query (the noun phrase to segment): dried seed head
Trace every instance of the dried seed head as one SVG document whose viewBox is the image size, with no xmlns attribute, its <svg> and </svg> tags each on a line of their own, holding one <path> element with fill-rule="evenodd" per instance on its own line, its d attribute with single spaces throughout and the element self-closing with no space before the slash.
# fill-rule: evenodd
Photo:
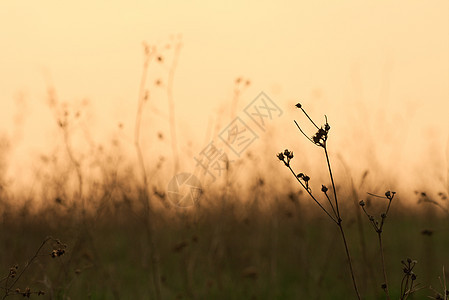
<svg viewBox="0 0 449 300">
<path fill-rule="evenodd" d="M 321 191 L 325 193 L 329 190 L 328 189 L 325 185 L 322 185 Z"/>
<path fill-rule="evenodd" d="M 312 138 L 313 142 L 317 145 L 323 147 L 325 147 L 325 143 L 327 139 L 327 131 L 322 128 L 319 128 L 317 132 Z"/>
<path fill-rule="evenodd" d="M 51 254 L 50 254 L 52 258 L 54 258 L 64 255 L 65 251 L 64 249 L 56 249 L 52 251 Z"/>
<path fill-rule="evenodd" d="M 14 278 L 15 277 L 17 273 L 16 268 L 10 268 L 9 272 L 9 276 L 10 278 Z"/>
<path fill-rule="evenodd" d="M 288 150 L 289 149 L 285 149 L 283 154 L 288 158 L 286 159 L 290 159 L 289 160 L 293 158 L 293 152 Z"/>
<path fill-rule="evenodd" d="M 362 199 L 359 203 L 360 206 L 363 207 L 365 206 L 365 203 Z"/>
<path fill-rule="evenodd" d="M 279 160 L 284 161 L 284 154 L 282 153 L 278 153 L 277 156 Z"/>
<path fill-rule="evenodd" d="M 302 105 L 299 103 L 298 102 L 295 106 L 298 108 L 302 108 Z"/>
<path fill-rule="evenodd" d="M 386 283 L 382 283 L 381 288 L 385 290 L 387 288 L 387 284 Z"/>
</svg>

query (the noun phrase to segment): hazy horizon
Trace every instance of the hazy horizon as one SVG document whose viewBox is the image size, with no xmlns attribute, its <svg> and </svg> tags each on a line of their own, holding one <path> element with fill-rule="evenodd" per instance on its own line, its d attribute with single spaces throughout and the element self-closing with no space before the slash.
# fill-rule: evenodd
<svg viewBox="0 0 449 300">
<path fill-rule="evenodd" d="M 322 154 L 299 133 L 292 121 L 307 122 L 293 105 L 300 101 L 317 123 L 323 124 L 326 114 L 331 125 L 329 149 L 339 176 L 337 181 L 344 181 L 344 162 L 356 182 L 368 168 L 371 180 L 387 190 L 390 185 L 412 190 L 434 189 L 435 193 L 449 190 L 449 31 L 449 1 L 423 1 L 362 2 L 356 1 L 282 2 L 256 1 L 216 3 L 172 1 L 158 2 L 137 1 L 132 4 L 121 2 L 102 4 L 83 1 L 68 4 L 55 1 L 26 2 L 16 1 L 0 4 L 1 46 L 0 67 L 0 134 L 10 147 L 4 154 L 7 181 L 11 187 L 30 189 L 36 179 L 36 170 L 43 172 L 42 156 L 66 158 L 63 136 L 57 126 L 57 116 L 67 109 L 74 123 L 70 139 L 77 158 L 88 160 L 91 150 L 101 146 L 111 152 L 124 154 L 122 161 L 135 161 L 133 137 L 139 87 L 144 58 L 142 44 L 154 45 L 162 61 L 151 61 L 146 87 L 150 92 L 149 102 L 145 103 L 141 135 L 148 168 L 153 171 L 161 155 L 165 157 L 162 171 L 152 180 L 165 187 L 173 175 L 173 159 L 166 88 L 176 45 L 181 45 L 173 83 L 173 93 L 180 172 L 193 172 L 198 154 L 230 124 L 233 116 L 245 117 L 244 108 L 263 91 L 282 111 L 282 115 L 269 121 L 265 131 L 248 122 L 258 138 L 240 156 L 227 149 L 230 159 L 253 179 L 260 174 L 289 176 L 274 155 L 286 148 L 295 151 L 295 166 L 312 174 L 326 175 L 321 169 Z M 49 105 L 48 88 L 53 88 L 61 105 L 56 112 Z M 249 153 L 263 161 L 252 170 L 251 165 L 240 167 Z M 241 91 L 236 108 L 232 111 L 237 77 L 242 80 L 238 87 Z M 65 167 L 60 161 L 53 166 Z M 85 169 L 95 168 L 86 163 Z"/>
</svg>

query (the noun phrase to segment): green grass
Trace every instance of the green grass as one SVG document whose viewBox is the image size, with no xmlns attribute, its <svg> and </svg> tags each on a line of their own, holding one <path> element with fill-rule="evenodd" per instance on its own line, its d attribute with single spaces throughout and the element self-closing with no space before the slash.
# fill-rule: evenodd
<svg viewBox="0 0 449 300">
<path fill-rule="evenodd" d="M 244 205 L 235 200 L 219 209 L 206 207 L 178 212 L 159 210 L 152 221 L 155 225 L 155 244 L 158 251 L 161 280 L 161 295 L 164 299 L 355 299 L 343 247 L 337 228 L 321 216 L 317 208 L 306 205 L 308 199 L 300 199 L 301 205 L 296 208 L 288 198 L 280 199 L 268 209 Z M 50 216 L 43 211 L 36 214 L 16 215 L 12 211 L 3 219 L 0 228 L 0 264 L 5 277 L 10 267 L 18 262 L 20 269 L 33 254 L 46 236 L 51 235 L 67 244 L 67 251 L 63 256 L 52 259 L 49 255 L 52 246 L 44 248 L 38 258 L 19 281 L 17 288 L 47 291 L 45 297 L 59 299 L 150 299 L 155 297 L 151 275 L 151 256 L 147 229 L 137 216 L 142 216 L 142 212 L 121 206 L 111 213 L 88 217 L 83 224 L 78 214 L 58 212 L 57 206 Z M 402 273 L 400 261 L 409 257 L 418 261 L 415 271 L 423 287 L 432 286 L 441 290 L 438 280 L 444 265 L 449 266 L 449 223 L 447 217 L 437 216 L 436 207 L 428 207 L 426 214 L 419 214 L 395 203 L 385 226 L 384 239 L 386 263 L 392 299 L 398 299 L 399 289 Z M 367 246 L 366 252 L 367 262 L 363 258 L 354 207 L 343 209 L 342 215 L 346 216 L 344 224 L 353 259 L 357 282 L 363 299 L 385 299 L 381 289 L 382 273 L 376 237 L 367 221 L 362 223 Z M 425 288 L 416 293 L 414 299 L 422 299 L 434 293 Z M 432 237 L 421 234 L 422 229 L 434 229 Z"/>
</svg>

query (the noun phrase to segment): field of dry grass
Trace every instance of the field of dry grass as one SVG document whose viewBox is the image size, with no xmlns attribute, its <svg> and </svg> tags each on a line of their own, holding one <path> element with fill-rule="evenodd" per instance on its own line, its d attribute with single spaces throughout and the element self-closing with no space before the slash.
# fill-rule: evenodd
<svg viewBox="0 0 449 300">
<path fill-rule="evenodd" d="M 299 131 L 325 154 L 325 173 L 329 175 L 327 185 L 317 185 L 316 174 L 302 174 L 290 162 L 294 157 L 292 149 L 272 154 L 272 161 L 265 163 L 271 171 L 264 175 L 257 160 L 249 157 L 245 167 L 227 165 L 223 183 L 205 188 L 195 205 L 183 208 L 175 205 L 162 182 L 165 158 L 171 156 L 175 175 L 180 168 L 172 89 L 180 44 L 176 44 L 176 52 L 168 70 L 167 87 L 169 139 L 164 160 L 145 153 L 142 143 L 144 108 L 150 97 L 146 82 L 150 62 L 164 62 L 163 58 L 152 46 L 144 45 L 144 65 L 131 144 L 135 160 L 129 163 L 121 151 L 119 139 L 113 139 L 111 148 L 106 148 L 88 140 L 88 152 L 78 153 L 81 143 L 73 138 L 73 132 L 80 128 L 80 115 L 58 101 L 55 90 L 48 87 L 48 103 L 54 115 L 59 135 L 56 150 L 40 157 L 31 173 L 37 183 L 16 193 L 9 190 L 7 180 L 0 175 L 0 294 L 3 298 L 38 297 L 52 299 L 364 299 L 448 299 L 445 266 L 449 267 L 449 206 L 447 193 L 435 190 L 395 192 L 382 189 L 383 179 L 374 186 L 355 185 L 350 175 L 332 171 L 331 164 L 333 157 L 328 154 L 327 141 L 330 126 L 327 122 L 321 127 L 315 124 L 298 102 L 297 106 L 317 130 L 313 136 L 304 133 L 300 124 L 296 123 Z M 230 115 L 235 116 L 239 93 L 251 83 L 238 78 Z M 238 175 L 241 169 L 252 169 L 244 182 L 240 182 Z M 357 182 L 362 183 L 369 172 L 376 174 L 377 170 L 367 170 Z"/>
<path fill-rule="evenodd" d="M 65 203 L 60 197 L 37 210 L 31 204 L 15 207 L 7 204 L 9 199 L 3 197 L 0 232 L 0 265 L 2 269 L 1 290 L 4 295 L 13 298 L 29 289 L 33 298 L 42 290 L 48 299 L 302 299 L 355 299 L 345 253 L 336 227 L 311 203 L 304 193 L 292 192 L 282 195 L 271 195 L 267 186 L 259 181 L 260 195 L 251 199 L 242 199 L 228 193 L 204 194 L 196 207 L 180 209 L 168 204 L 166 195 L 151 193 L 149 199 L 154 205 L 150 215 L 142 195 L 121 191 L 101 200 L 89 198 L 96 208 L 84 213 L 75 205 Z M 449 219 L 434 205 L 421 205 L 412 209 L 402 204 L 399 197 L 397 203 L 393 203 L 384 231 L 384 249 L 391 299 L 398 299 L 404 271 L 401 261 L 409 258 L 418 261 L 414 269 L 418 290 L 410 299 L 421 299 L 436 295 L 429 286 L 442 293 L 443 267 L 448 265 L 449 237 Z M 363 299 L 386 299 L 381 286 L 383 279 L 376 235 L 350 195 L 342 195 L 342 215 L 346 216 L 344 224 L 352 257 L 356 279 Z M 378 199 L 370 198 L 366 206 L 372 211 L 382 211 Z M 35 258 L 35 253 L 48 236 L 54 237 L 44 244 Z"/>
</svg>

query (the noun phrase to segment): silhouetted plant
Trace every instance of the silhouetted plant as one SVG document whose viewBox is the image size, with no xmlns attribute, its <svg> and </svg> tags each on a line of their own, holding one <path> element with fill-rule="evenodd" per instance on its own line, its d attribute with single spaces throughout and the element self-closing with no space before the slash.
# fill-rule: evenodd
<svg viewBox="0 0 449 300">
<path fill-rule="evenodd" d="M 5 277 L 0 279 L 0 284 L 4 285 L 0 289 L 4 289 L 4 294 L 2 300 L 9 296 L 17 295 L 21 295 L 24 297 L 30 298 L 31 295 L 35 294 L 39 296 L 45 294 L 43 290 L 33 291 L 31 288 L 27 287 L 25 289 L 15 288 L 23 275 L 27 271 L 30 266 L 40 255 L 42 249 L 47 242 L 52 241 L 54 242 L 53 249 L 51 252 L 43 256 L 49 256 L 52 258 L 56 258 L 61 256 L 65 254 L 65 250 L 67 246 L 57 239 L 51 237 L 47 237 L 41 244 L 35 253 L 28 261 L 22 269 L 16 264 L 10 268 L 8 273 Z"/>
<path fill-rule="evenodd" d="M 413 271 L 414 268 L 417 263 L 417 261 L 409 258 L 408 257 L 406 261 L 400 261 L 403 265 L 403 272 L 404 274 L 401 282 L 400 297 L 401 300 L 404 300 L 408 298 L 408 296 L 415 292 L 416 292 L 418 284 L 415 283 L 417 276 Z"/>
<path fill-rule="evenodd" d="M 312 199 L 320 208 L 339 228 L 344 245 L 349 267 L 353 285 L 357 298 L 361 299 L 356 282 L 350 253 L 346 239 L 339 207 L 338 199 L 331 166 L 327 148 L 327 142 L 330 126 L 327 121 L 327 116 L 325 116 L 325 123 L 322 127 L 318 127 L 314 121 L 309 116 L 303 108 L 301 104 L 297 102 L 296 107 L 300 109 L 317 130 L 314 136 L 310 138 L 301 128 L 295 120 L 294 122 L 302 134 L 311 142 L 315 145 L 322 148 L 324 151 L 331 181 L 334 198 L 332 202 L 328 194 L 328 188 L 324 185 L 322 185 L 321 191 L 325 196 L 331 208 L 331 210 L 326 209 L 317 199 L 313 193 L 309 185 L 310 177 L 302 173 L 296 173 L 292 168 L 290 163 L 294 156 L 292 151 L 287 149 L 283 152 L 277 154 L 277 158 L 284 163 L 287 168 L 289 169 L 296 179 Z"/>
<path fill-rule="evenodd" d="M 382 239 L 382 235 L 384 223 L 387 217 L 391 204 L 396 192 L 387 191 L 384 196 L 380 196 L 369 193 L 372 196 L 380 198 L 384 198 L 388 200 L 388 204 L 384 212 L 380 214 L 381 219 L 380 223 L 371 215 L 366 212 L 365 203 L 362 199 L 359 204 L 365 214 L 368 218 L 370 222 L 378 236 L 380 254 L 381 256 L 381 261 L 383 273 L 384 281 L 381 286 L 385 292 L 387 299 L 391 299 L 390 298 L 388 287 L 389 288 L 387 277 Z"/>
<path fill-rule="evenodd" d="M 152 218 L 154 213 L 148 188 L 148 177 L 141 145 L 140 141 L 141 123 L 144 103 L 149 100 L 149 91 L 145 89 L 145 86 L 150 62 L 156 55 L 156 48 L 148 45 L 144 43 L 144 62 L 141 79 L 139 90 L 138 102 L 134 130 L 134 145 L 138 160 L 138 162 L 143 180 L 141 187 L 141 196 L 143 204 L 145 208 L 144 214 L 145 218 L 145 226 L 148 232 L 149 238 L 149 244 L 152 257 L 152 272 L 153 284 L 155 291 L 156 299 L 161 299 L 161 287 L 159 269 L 159 257 L 154 239 L 154 226 Z M 158 62 L 162 62 L 161 56 L 157 56 Z"/>
</svg>

